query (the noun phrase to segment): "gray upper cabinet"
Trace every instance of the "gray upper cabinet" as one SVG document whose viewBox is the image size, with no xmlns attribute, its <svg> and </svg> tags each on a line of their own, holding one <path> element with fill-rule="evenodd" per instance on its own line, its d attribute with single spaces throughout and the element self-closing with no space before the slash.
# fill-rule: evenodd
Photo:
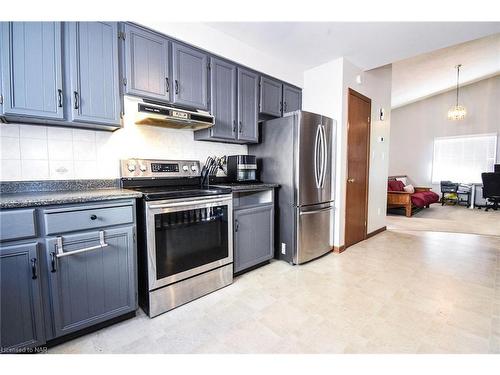
<svg viewBox="0 0 500 375">
<path fill-rule="evenodd" d="M 274 222 L 274 210 L 273 205 L 264 205 L 250 208 L 239 209 L 234 211 L 234 273 L 240 272 L 248 268 L 272 259 L 274 254 L 274 238 L 273 234 Z"/>
<path fill-rule="evenodd" d="M 262 76 L 260 79 L 260 113 L 272 116 L 279 117 L 282 115 L 282 87 L 283 87 L 281 82 L 267 77 Z"/>
<path fill-rule="evenodd" d="M 3 108 L 5 114 L 36 117 L 46 119 L 64 119 L 63 102 L 62 67 L 61 22 L 2 22 L 2 45 L 1 54 L 2 64 L 3 97 L 4 101 Z"/>
<path fill-rule="evenodd" d="M 76 234 L 64 235 L 61 240 L 65 256 L 56 257 L 57 240 L 53 237 L 46 240 L 46 255 L 49 268 L 49 280 L 52 311 L 56 338 L 61 336 L 135 310 L 136 306 L 135 285 L 136 281 L 135 277 L 136 271 L 135 267 L 136 257 L 134 249 L 134 226 L 128 226 L 104 230 L 104 239 L 108 246 L 77 253 L 71 252 L 99 245 L 99 231 L 94 231 Z"/>
<path fill-rule="evenodd" d="M 258 142 L 258 77 L 256 73 L 242 68 L 238 68 L 238 132 L 238 140 L 252 143 L 254 142 Z"/>
<path fill-rule="evenodd" d="M 301 90 L 297 88 L 284 84 L 283 87 L 283 113 L 291 112 L 297 110 L 301 109 L 302 103 L 301 104 L 302 95 Z"/>
<path fill-rule="evenodd" d="M 169 56 L 169 40 L 155 33 L 147 31 L 141 28 L 125 24 L 125 72 L 124 91 L 127 94 L 148 98 L 157 99 L 164 101 L 170 101 Z"/>
<path fill-rule="evenodd" d="M 70 73 L 69 92 L 67 96 L 72 99 L 67 100 L 69 106 L 69 118 L 73 121 L 101 123 L 116 126 L 120 126 L 120 107 L 118 65 L 118 28 L 117 23 L 99 22 L 73 22 L 66 24 L 67 36 L 69 40 L 69 65 Z"/>
<path fill-rule="evenodd" d="M 174 88 L 173 102 L 177 104 L 184 105 L 200 109 L 208 110 L 208 56 L 204 53 L 196 49 L 177 43 L 172 43 L 173 84 Z"/>
<path fill-rule="evenodd" d="M 39 258 L 37 252 L 37 242 L 23 244 L 0 246 L 0 293 L 1 307 L 0 348 L 4 351 L 8 351 L 41 345 L 45 343 L 41 298 Z"/>
<path fill-rule="evenodd" d="M 213 137 L 225 139 L 235 139 L 237 126 L 236 127 L 237 117 L 236 88 L 237 70 L 235 65 L 216 58 L 211 58 L 210 82 L 211 92 L 211 112 L 215 117 L 215 126 L 211 129 Z"/>
</svg>

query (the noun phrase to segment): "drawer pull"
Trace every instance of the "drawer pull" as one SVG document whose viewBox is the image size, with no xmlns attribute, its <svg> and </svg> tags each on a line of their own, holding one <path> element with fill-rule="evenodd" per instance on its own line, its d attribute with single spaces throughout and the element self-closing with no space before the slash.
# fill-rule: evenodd
<svg viewBox="0 0 500 375">
<path fill-rule="evenodd" d="M 72 251 L 68 252 L 64 252 L 63 249 L 62 237 L 57 237 L 57 243 L 56 248 L 57 252 L 56 257 L 63 257 L 86 252 L 102 248 L 109 246 L 109 244 L 105 243 L 104 236 L 104 231 L 99 231 L 99 240 L 100 244 L 98 245 L 85 248 Z"/>
<path fill-rule="evenodd" d="M 92 220 L 96 220 L 97 219 L 97 215 L 93 214 L 90 216 L 91 221 Z"/>
<path fill-rule="evenodd" d="M 32 278 L 33 280 L 37 279 L 37 260 L 36 258 L 32 258 L 31 261 L 32 274 Z"/>
</svg>

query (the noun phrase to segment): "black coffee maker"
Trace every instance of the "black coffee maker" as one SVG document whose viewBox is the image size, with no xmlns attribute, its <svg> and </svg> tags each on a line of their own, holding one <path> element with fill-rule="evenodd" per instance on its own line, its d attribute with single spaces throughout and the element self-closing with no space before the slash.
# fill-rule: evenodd
<svg viewBox="0 0 500 375">
<path fill-rule="evenodd" d="M 227 157 L 227 176 L 231 182 L 253 182 L 257 181 L 257 163 L 255 155 L 231 155 Z"/>
</svg>

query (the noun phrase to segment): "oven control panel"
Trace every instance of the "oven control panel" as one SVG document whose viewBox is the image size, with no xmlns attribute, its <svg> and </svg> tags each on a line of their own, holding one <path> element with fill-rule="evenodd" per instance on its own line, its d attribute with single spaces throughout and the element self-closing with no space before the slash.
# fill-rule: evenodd
<svg viewBox="0 0 500 375">
<path fill-rule="evenodd" d="M 187 160 L 163 160 L 141 159 L 127 159 L 125 160 L 120 160 L 121 178 L 156 178 L 173 177 L 177 178 L 182 177 L 196 177 L 200 176 L 200 165 L 199 161 Z"/>
</svg>

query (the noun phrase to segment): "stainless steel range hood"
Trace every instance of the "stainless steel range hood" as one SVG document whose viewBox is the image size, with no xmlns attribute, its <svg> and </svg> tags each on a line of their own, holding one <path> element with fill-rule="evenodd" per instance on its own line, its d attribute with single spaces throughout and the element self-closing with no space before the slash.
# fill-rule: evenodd
<svg viewBox="0 0 500 375">
<path fill-rule="evenodd" d="M 170 106 L 165 104 L 144 99 L 143 101 L 138 103 L 138 108 L 135 120 L 135 124 L 144 125 L 149 125 L 166 127 L 178 129 L 186 129 L 195 130 L 213 127 L 215 119 L 209 112 L 199 110 Z"/>
</svg>

